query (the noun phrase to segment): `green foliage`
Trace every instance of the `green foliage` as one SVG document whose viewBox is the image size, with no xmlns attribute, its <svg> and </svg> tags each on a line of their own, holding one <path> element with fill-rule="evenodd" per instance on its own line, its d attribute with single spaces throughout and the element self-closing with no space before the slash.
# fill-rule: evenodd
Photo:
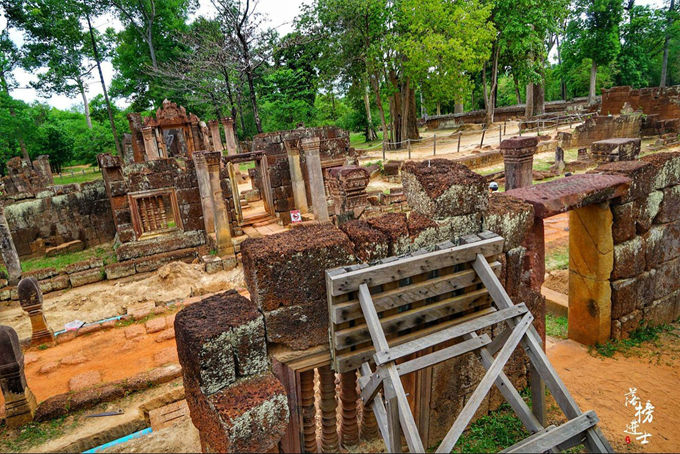
<svg viewBox="0 0 680 454">
<path fill-rule="evenodd" d="M 623 339 L 616 341 L 610 340 L 604 344 L 598 344 L 594 347 L 594 351 L 598 354 L 607 357 L 611 357 L 618 352 L 625 354 L 629 353 L 634 348 L 639 347 L 646 343 L 653 342 L 657 342 L 661 333 L 672 331 L 674 328 L 669 325 L 663 325 L 652 327 L 643 321 L 641 326 L 631 333 L 628 339 Z M 590 350 L 592 354 L 593 349 Z"/>
<path fill-rule="evenodd" d="M 554 337 L 564 339 L 568 338 L 568 320 L 566 317 L 556 316 L 550 313 L 546 313 L 546 335 Z"/>
<path fill-rule="evenodd" d="M 485 452 L 497 452 L 514 444 L 529 436 L 521 421 L 516 417 L 509 404 L 503 403 L 499 409 L 487 415 L 483 416 L 469 426 L 471 427 L 461 436 L 453 450 L 452 453 Z"/>
<path fill-rule="evenodd" d="M 564 270 L 568 269 L 569 265 L 569 249 L 568 245 L 555 248 L 546 256 L 545 265 L 546 271 L 559 270 Z"/>
<path fill-rule="evenodd" d="M 665 14 L 661 11 L 641 6 L 634 6 L 628 13 L 628 20 L 623 22 L 621 26 L 621 35 L 623 42 L 617 61 L 617 73 L 615 77 L 617 85 L 630 85 L 636 88 L 646 87 L 659 81 L 653 79 L 652 69 L 656 66 L 656 59 L 663 51 L 665 24 Z"/>
<path fill-rule="evenodd" d="M 307 82 L 303 70 L 294 70 L 286 68 L 282 68 L 272 72 L 264 77 L 262 90 L 265 94 L 261 98 L 260 104 L 263 123 L 266 131 L 271 131 L 293 129 L 300 123 L 311 124 L 315 117 L 315 109 L 313 103 L 310 103 L 310 97 L 313 101 L 315 93 Z"/>
<path fill-rule="evenodd" d="M 620 24 L 622 20 L 623 12 L 622 0 L 577 0 L 571 19 L 567 27 L 563 47 L 563 58 L 568 61 L 577 62 L 587 58 L 594 62 L 599 66 L 608 64 L 615 60 L 621 49 L 620 34 Z"/>
<path fill-rule="evenodd" d="M 117 259 L 111 247 L 102 245 L 91 248 L 81 251 L 64 254 L 53 257 L 37 257 L 26 259 L 21 261 L 21 267 L 23 272 L 32 271 L 47 268 L 54 268 L 60 271 L 68 265 L 93 258 L 102 258 L 105 264 L 115 263 Z M 0 266 L 0 272 L 6 272 L 5 266 Z"/>
<path fill-rule="evenodd" d="M 15 433 L 5 433 L 0 440 L 0 448 L 4 452 L 11 452 L 30 451 L 30 449 L 62 435 L 67 428 L 65 423 L 66 421 L 65 416 L 60 418 L 42 423 L 31 423 L 22 427 Z M 75 420 L 71 426 L 76 424 Z"/>
</svg>

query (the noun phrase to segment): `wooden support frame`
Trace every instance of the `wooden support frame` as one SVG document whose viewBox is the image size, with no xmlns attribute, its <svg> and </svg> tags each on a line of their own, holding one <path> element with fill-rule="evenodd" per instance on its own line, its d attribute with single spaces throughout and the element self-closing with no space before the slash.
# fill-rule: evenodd
<svg viewBox="0 0 680 454">
<path fill-rule="evenodd" d="M 372 408 L 389 452 L 400 452 L 402 432 L 410 452 L 424 452 L 424 445 L 400 377 L 425 370 L 432 366 L 469 352 L 475 352 L 487 371 L 469 398 L 436 452 L 451 452 L 463 431 L 472 419 L 494 383 L 532 435 L 516 445 L 508 448 L 507 452 L 538 452 L 562 450 L 584 443 L 590 452 L 611 452 L 611 447 L 595 424 L 599 421 L 594 412 L 581 412 L 544 353 L 541 339 L 532 324 L 533 316 L 525 305 L 513 303 L 498 280 L 498 262 L 486 260 L 502 252 L 503 239 L 490 232 L 464 237 L 460 246 L 447 245 L 434 252 L 421 252 L 402 258 L 390 259 L 373 266 L 360 266 L 328 271 L 326 276 L 331 327 L 331 352 L 335 368 L 351 367 L 354 363 L 346 361 L 348 353 L 337 354 L 351 346 L 354 362 L 360 357 L 354 352 L 361 351 L 360 384 L 362 401 Z M 534 400 L 533 410 L 528 407 L 502 370 L 520 344 L 531 361 L 531 389 Z M 544 428 L 544 382 L 550 390 L 569 421 L 558 427 Z M 475 332 L 496 324 L 505 324 L 507 329 L 492 340 L 488 335 Z M 465 305 L 471 298 L 490 296 L 493 306 Z M 439 349 L 431 350 L 455 338 L 464 341 Z M 450 304 L 450 319 L 436 313 Z M 410 316 L 415 314 L 420 323 L 410 324 Z M 404 336 L 400 330 L 405 328 L 415 330 Z M 435 324 L 421 330 L 422 322 Z M 366 333 L 370 338 L 370 347 L 365 344 Z M 372 369 L 370 360 L 377 366 Z M 398 281 L 402 287 L 393 286 Z"/>
</svg>

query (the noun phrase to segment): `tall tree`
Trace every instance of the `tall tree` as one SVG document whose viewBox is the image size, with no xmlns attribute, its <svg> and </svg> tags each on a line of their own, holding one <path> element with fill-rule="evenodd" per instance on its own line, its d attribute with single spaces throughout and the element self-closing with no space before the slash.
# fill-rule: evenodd
<svg viewBox="0 0 680 454">
<path fill-rule="evenodd" d="M 30 159 L 23 135 L 23 131 L 17 119 L 17 115 L 12 100 L 9 90 L 17 84 L 13 77 L 13 71 L 22 63 L 23 55 L 11 39 L 10 39 L 7 27 L 0 32 L 0 89 L 4 95 L 9 115 L 8 119 L 13 125 L 14 134 L 18 139 L 22 157 L 25 161 L 30 163 Z"/>
<path fill-rule="evenodd" d="M 668 79 L 668 63 L 670 46 L 671 36 L 674 24 L 677 20 L 678 16 L 678 10 L 676 7 L 676 0 L 670 0 L 670 3 L 667 14 L 667 20 L 665 34 L 663 56 L 661 76 L 660 81 L 660 87 L 665 87 Z"/>
<path fill-rule="evenodd" d="M 585 59 L 591 59 L 590 84 L 588 99 L 589 104 L 594 104 L 596 100 L 597 71 L 599 66 L 606 65 L 614 61 L 621 49 L 620 34 L 620 29 L 623 13 L 623 5 L 622 0 L 576 0 L 576 5 L 566 31 L 562 51 L 562 55 L 575 64 Z"/>
<path fill-rule="evenodd" d="M 661 9 L 654 10 L 648 7 L 635 5 L 630 2 L 626 8 L 627 20 L 622 21 L 621 30 L 622 45 L 620 53 L 617 58 L 617 72 L 615 76 L 617 85 L 629 85 L 637 88 L 651 86 L 653 75 L 651 71 L 663 50 L 664 41 L 665 15 Z"/>
<path fill-rule="evenodd" d="M 41 0 L 15 0 L 7 9 L 8 20 L 24 32 L 24 49 L 27 57 L 23 59 L 25 69 L 37 73 L 37 81 L 30 84 L 44 96 L 49 97 L 54 94 L 61 94 L 71 97 L 80 95 L 83 101 L 85 117 L 89 128 L 92 129 L 87 94 L 87 82 L 95 65 L 92 60 L 92 48 L 88 32 L 82 29 L 79 16 L 72 14 L 69 3 Z M 46 68 L 46 71 L 35 71 L 40 68 Z"/>
</svg>

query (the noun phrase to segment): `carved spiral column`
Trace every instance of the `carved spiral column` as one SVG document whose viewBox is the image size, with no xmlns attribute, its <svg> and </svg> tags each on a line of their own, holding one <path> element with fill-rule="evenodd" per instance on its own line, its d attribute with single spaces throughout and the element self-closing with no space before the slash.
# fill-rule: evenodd
<svg viewBox="0 0 680 454">
<path fill-rule="evenodd" d="M 314 370 L 300 372 L 301 402 L 303 441 L 304 453 L 313 453 L 317 452 L 316 430 L 316 423 L 315 419 L 316 411 L 314 401 Z"/>
<path fill-rule="evenodd" d="M 377 421 L 373 412 L 370 406 L 364 406 L 363 408 L 361 428 L 361 439 L 367 441 L 376 439 L 379 435 Z"/>
<path fill-rule="evenodd" d="M 356 446 L 359 442 L 359 431 L 357 417 L 357 401 L 358 397 L 357 388 L 357 378 L 356 371 L 351 371 L 340 374 L 340 381 L 341 389 L 340 398 L 342 407 L 342 424 L 341 428 L 342 442 L 342 446 Z"/>
<path fill-rule="evenodd" d="M 339 444 L 337 428 L 337 416 L 336 412 L 337 404 L 335 398 L 335 392 L 336 388 L 335 381 L 335 375 L 329 366 L 325 366 L 318 369 L 320 376 L 321 401 L 320 405 L 322 417 L 322 435 L 321 444 L 323 453 L 337 453 L 339 450 Z"/>
</svg>

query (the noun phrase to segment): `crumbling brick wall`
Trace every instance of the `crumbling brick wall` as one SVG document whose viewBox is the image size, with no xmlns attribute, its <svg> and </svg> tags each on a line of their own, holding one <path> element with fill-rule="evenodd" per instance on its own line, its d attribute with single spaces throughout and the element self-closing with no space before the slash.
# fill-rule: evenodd
<svg viewBox="0 0 680 454">
<path fill-rule="evenodd" d="M 558 133 L 563 148 L 588 147 L 594 142 L 614 138 L 637 138 L 641 136 L 642 120 L 642 116 L 638 114 L 632 114 L 630 115 L 622 115 L 617 117 L 609 116 L 598 116 L 589 118 L 582 124 L 574 128 L 573 132 L 562 132 Z"/>
<path fill-rule="evenodd" d="M 53 186 L 39 194 L 38 198 L 24 200 L 5 206 L 5 213 L 16 249 L 20 256 L 26 256 L 44 253 L 46 248 L 77 240 L 82 241 L 88 247 L 111 241 L 115 235 L 115 227 L 113 221 L 111 207 L 103 180 L 92 182 L 60 186 Z"/>
<path fill-rule="evenodd" d="M 680 118 L 680 86 L 662 88 L 658 87 L 635 89 L 629 86 L 621 86 L 608 89 L 602 89 L 602 106 L 601 111 L 603 115 L 619 115 L 627 104 L 633 111 L 640 111 L 648 115 L 653 115 L 657 116 L 659 120 L 667 120 Z"/>
<path fill-rule="evenodd" d="M 53 178 L 50 166 L 48 155 L 41 155 L 32 163 L 24 161 L 19 157 L 15 157 L 8 160 L 6 164 L 6 175 L 0 180 L 2 196 L 11 200 L 18 200 L 35 197 L 36 195 L 45 190 L 48 186 L 53 184 Z"/>
<path fill-rule="evenodd" d="M 680 318 L 680 216 L 680 153 L 660 153 L 646 156 L 637 161 L 609 163 L 599 167 L 594 171 L 609 174 L 622 174 L 632 179 L 628 195 L 611 203 L 613 215 L 614 263 L 611 279 L 611 338 L 616 339 L 625 338 L 644 322 L 653 326 L 671 322 Z"/>
</svg>

